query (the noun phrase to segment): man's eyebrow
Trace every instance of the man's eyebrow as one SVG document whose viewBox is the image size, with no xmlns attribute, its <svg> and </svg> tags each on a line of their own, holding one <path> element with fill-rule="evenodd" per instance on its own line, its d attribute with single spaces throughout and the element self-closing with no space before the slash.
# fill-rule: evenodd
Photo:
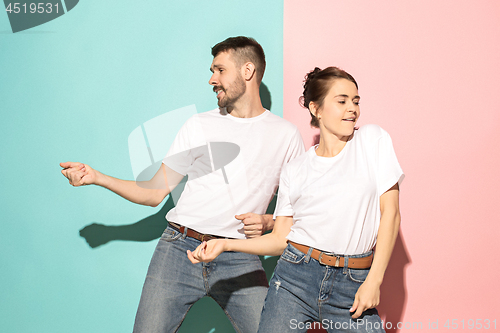
<svg viewBox="0 0 500 333">
<path fill-rule="evenodd" d="M 212 73 L 215 71 L 213 70 L 224 66 L 216 64 L 213 64 L 210 68 L 210 70 Z"/>
</svg>

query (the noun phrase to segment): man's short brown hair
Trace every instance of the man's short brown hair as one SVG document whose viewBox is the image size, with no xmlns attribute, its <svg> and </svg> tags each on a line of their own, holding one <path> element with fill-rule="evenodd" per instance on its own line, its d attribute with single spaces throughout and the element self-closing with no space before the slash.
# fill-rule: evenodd
<svg viewBox="0 0 500 333">
<path fill-rule="evenodd" d="M 215 58 L 219 53 L 231 50 L 234 52 L 234 60 L 237 66 L 240 67 L 247 62 L 251 62 L 255 65 L 257 76 L 257 81 L 260 85 L 264 74 L 266 64 L 264 52 L 262 46 L 252 38 L 241 36 L 236 37 L 230 37 L 212 47 L 212 54 Z"/>
</svg>

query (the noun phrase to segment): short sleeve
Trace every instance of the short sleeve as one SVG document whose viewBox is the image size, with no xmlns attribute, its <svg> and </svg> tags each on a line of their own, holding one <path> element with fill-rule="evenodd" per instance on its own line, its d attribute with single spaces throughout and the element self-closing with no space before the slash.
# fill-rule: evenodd
<svg viewBox="0 0 500 333">
<path fill-rule="evenodd" d="M 293 216 L 294 211 L 293 211 L 290 199 L 289 190 L 290 192 L 289 183 L 288 168 L 285 166 L 282 171 L 280 177 L 278 195 L 277 202 L 273 218 L 275 219 L 278 216 Z"/>
<path fill-rule="evenodd" d="M 305 149 L 304 144 L 301 135 L 298 129 L 297 128 L 291 140 L 285 157 L 285 163 L 289 162 L 295 158 L 301 155 L 305 152 Z"/>
<path fill-rule="evenodd" d="M 189 167 L 193 164 L 194 160 L 194 156 L 191 149 L 193 148 L 191 142 L 190 128 L 192 123 L 193 119 L 191 118 L 183 125 L 177 134 L 166 156 L 163 160 L 164 164 L 179 174 L 186 175 Z"/>
<path fill-rule="evenodd" d="M 379 196 L 384 193 L 397 183 L 400 186 L 405 176 L 396 156 L 391 138 L 388 133 L 382 130 L 382 134 L 379 138 L 377 148 L 378 149 L 377 156 L 378 160 L 377 177 L 377 185 Z"/>
</svg>

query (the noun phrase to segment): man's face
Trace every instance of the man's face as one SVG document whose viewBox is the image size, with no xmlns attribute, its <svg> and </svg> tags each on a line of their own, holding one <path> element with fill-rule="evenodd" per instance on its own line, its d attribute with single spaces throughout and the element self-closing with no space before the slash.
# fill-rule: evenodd
<svg viewBox="0 0 500 333">
<path fill-rule="evenodd" d="M 227 107 L 233 106 L 236 101 L 246 92 L 246 85 L 239 68 L 238 69 L 232 58 L 232 51 L 227 52 L 221 52 L 214 58 L 210 69 L 213 73 L 208 83 L 213 86 L 213 90 L 217 93 L 218 105 L 220 107 Z"/>
</svg>

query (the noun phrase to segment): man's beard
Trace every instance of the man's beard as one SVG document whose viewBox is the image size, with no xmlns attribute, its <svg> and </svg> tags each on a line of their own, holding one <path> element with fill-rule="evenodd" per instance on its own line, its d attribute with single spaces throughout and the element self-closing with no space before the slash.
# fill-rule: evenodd
<svg viewBox="0 0 500 333">
<path fill-rule="evenodd" d="M 237 100 L 246 92 L 246 86 L 245 82 L 240 74 L 233 83 L 225 90 L 222 86 L 219 87 L 223 89 L 224 97 L 218 100 L 218 106 L 222 108 L 225 107 L 232 107 Z"/>
</svg>

